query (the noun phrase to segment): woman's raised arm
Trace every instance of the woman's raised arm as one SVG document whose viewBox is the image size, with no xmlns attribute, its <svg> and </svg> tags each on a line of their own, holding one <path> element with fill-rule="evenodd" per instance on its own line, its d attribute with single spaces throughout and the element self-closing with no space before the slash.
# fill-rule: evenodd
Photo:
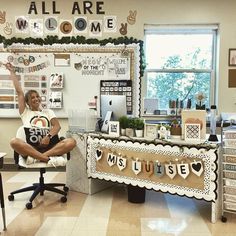
<svg viewBox="0 0 236 236">
<path fill-rule="evenodd" d="M 18 78 L 16 74 L 15 73 L 14 68 L 11 63 L 8 63 L 4 64 L 7 70 L 8 69 L 10 72 L 10 78 L 13 82 L 13 84 L 15 88 L 18 98 L 19 113 L 22 114 L 24 112 L 26 104 L 25 102 L 24 93 L 21 86 Z"/>
</svg>

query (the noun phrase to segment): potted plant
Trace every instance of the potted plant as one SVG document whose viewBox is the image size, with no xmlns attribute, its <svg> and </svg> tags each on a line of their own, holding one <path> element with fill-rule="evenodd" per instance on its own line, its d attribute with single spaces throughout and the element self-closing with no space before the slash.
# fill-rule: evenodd
<svg viewBox="0 0 236 236">
<path fill-rule="evenodd" d="M 119 121 L 121 131 L 121 135 L 124 135 L 122 136 L 126 135 L 126 128 L 128 128 L 128 125 L 129 121 L 127 116 L 121 116 L 118 121 Z"/>
<path fill-rule="evenodd" d="M 196 109 L 199 110 L 205 110 L 206 108 L 205 104 L 203 104 L 204 100 L 206 99 L 206 95 L 202 92 L 198 92 L 195 96 L 196 102 Z"/>
<path fill-rule="evenodd" d="M 144 124 L 144 120 L 140 118 L 134 118 L 134 125 L 135 133 L 136 137 L 143 137 Z"/>
<path fill-rule="evenodd" d="M 128 117 L 128 122 L 126 130 L 126 135 L 132 137 L 134 136 L 134 118 L 130 117 Z"/>
</svg>

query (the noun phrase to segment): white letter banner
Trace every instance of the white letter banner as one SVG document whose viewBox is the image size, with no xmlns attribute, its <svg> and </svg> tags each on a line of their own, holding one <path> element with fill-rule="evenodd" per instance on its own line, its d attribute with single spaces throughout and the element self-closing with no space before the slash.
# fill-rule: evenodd
<svg viewBox="0 0 236 236">
<path fill-rule="evenodd" d="M 120 171 L 121 171 L 126 168 L 127 164 L 127 159 L 121 156 L 118 156 L 117 159 L 117 165 Z"/>
<path fill-rule="evenodd" d="M 172 179 L 174 178 L 177 173 L 176 166 L 176 164 L 166 164 L 165 167 L 166 174 Z"/>
<path fill-rule="evenodd" d="M 96 155 L 95 156 L 97 161 L 101 159 L 102 157 L 103 151 L 99 149 L 96 149 Z"/>
<path fill-rule="evenodd" d="M 161 177 L 163 176 L 165 172 L 164 165 L 163 166 L 160 162 L 156 162 L 155 164 L 154 162 L 154 172 L 156 176 Z"/>
<path fill-rule="evenodd" d="M 190 162 L 192 172 L 199 177 L 200 177 L 203 171 L 203 167 L 201 161 L 195 161 L 191 163 Z"/>
<path fill-rule="evenodd" d="M 143 164 L 143 168 L 141 169 L 143 169 L 143 173 L 147 173 L 149 177 L 150 176 L 153 174 L 154 168 L 154 163 L 151 161 L 143 161 L 142 166 Z"/>
<path fill-rule="evenodd" d="M 178 173 L 182 178 L 186 179 L 190 172 L 189 170 L 189 166 L 186 162 L 186 164 L 182 163 L 183 164 L 177 164 L 177 167 Z"/>
<path fill-rule="evenodd" d="M 107 158 L 107 162 L 110 167 L 116 164 L 117 157 L 115 157 L 117 156 L 112 153 L 108 153 Z"/>
<path fill-rule="evenodd" d="M 133 172 L 137 175 L 141 172 L 142 168 L 142 165 L 141 161 L 135 160 L 137 161 L 132 161 L 132 168 Z"/>
</svg>

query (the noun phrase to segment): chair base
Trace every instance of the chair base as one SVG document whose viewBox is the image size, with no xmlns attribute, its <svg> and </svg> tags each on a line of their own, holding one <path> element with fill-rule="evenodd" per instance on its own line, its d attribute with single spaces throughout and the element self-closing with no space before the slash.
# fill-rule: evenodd
<svg viewBox="0 0 236 236">
<path fill-rule="evenodd" d="M 39 183 L 35 183 L 31 186 L 27 187 L 11 192 L 8 198 L 9 201 L 13 201 L 14 199 L 14 194 L 30 191 L 33 191 L 33 193 L 30 198 L 28 203 L 26 204 L 26 208 L 29 209 L 31 209 L 33 200 L 39 195 L 37 194 L 44 195 L 44 191 L 49 191 L 57 193 L 63 195 L 62 199 L 61 197 L 61 202 L 66 202 L 67 200 L 66 196 L 69 189 L 64 185 L 66 184 L 58 183 L 49 183 L 45 184 L 43 175 L 46 171 L 45 172 L 45 168 L 40 168 L 40 174 Z M 63 187 L 63 190 L 58 189 L 57 187 Z"/>
</svg>

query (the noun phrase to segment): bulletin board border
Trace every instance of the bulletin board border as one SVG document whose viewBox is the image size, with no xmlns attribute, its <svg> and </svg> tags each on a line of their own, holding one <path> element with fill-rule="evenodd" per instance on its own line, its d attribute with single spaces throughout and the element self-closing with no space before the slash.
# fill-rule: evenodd
<svg viewBox="0 0 236 236">
<path fill-rule="evenodd" d="M 18 43 L 14 43 L 6 47 L 2 43 L 0 46 L 0 52 L 5 53 L 120 53 L 122 56 L 130 58 L 130 78 L 133 82 L 133 116 L 140 116 L 141 112 L 141 97 L 140 66 L 140 60 L 141 62 L 140 53 L 140 47 L 139 43 L 123 44 L 125 43 L 116 45 L 111 43 L 105 45 L 95 44 L 62 44 L 44 45 L 28 44 Z M 15 111 L 10 111 L 6 113 L 4 109 L 4 115 L 1 115 L 0 117 L 6 118 L 7 117 L 18 117 L 18 112 L 14 110 Z M 58 115 L 58 118 L 68 118 L 63 112 L 63 115 Z"/>
</svg>

